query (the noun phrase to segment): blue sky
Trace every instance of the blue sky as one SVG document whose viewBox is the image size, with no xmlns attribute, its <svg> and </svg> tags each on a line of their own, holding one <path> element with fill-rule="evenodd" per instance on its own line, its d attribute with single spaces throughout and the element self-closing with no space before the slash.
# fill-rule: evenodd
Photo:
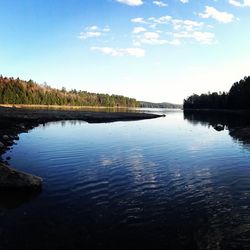
<svg viewBox="0 0 250 250">
<path fill-rule="evenodd" d="M 143 100 L 158 102 L 167 101 L 177 103 L 182 103 L 183 99 L 193 93 L 199 93 L 211 91 L 227 91 L 234 82 L 249 74 L 250 68 L 250 0 L 205 0 L 201 1 L 189 0 L 165 0 L 159 1 L 145 0 L 0 0 L 0 73 L 5 76 L 19 77 L 23 79 L 32 79 L 40 83 L 46 82 L 51 86 L 59 88 L 64 86 L 68 89 L 76 88 L 93 92 L 121 94 Z"/>
</svg>

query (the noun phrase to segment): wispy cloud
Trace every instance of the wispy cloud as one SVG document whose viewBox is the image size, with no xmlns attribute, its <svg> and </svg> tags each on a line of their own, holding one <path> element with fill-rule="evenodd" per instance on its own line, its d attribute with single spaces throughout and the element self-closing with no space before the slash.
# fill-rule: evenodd
<svg viewBox="0 0 250 250">
<path fill-rule="evenodd" d="M 208 6 L 207 7 L 206 5 L 205 10 L 203 13 L 199 13 L 199 16 L 203 18 L 212 18 L 220 22 L 225 23 L 229 23 L 234 21 L 235 19 L 234 15 L 230 13 L 226 12 L 222 12 L 217 10 L 216 8 Z"/>
<path fill-rule="evenodd" d="M 167 7 L 168 5 L 168 4 L 162 1 L 153 1 L 153 4 L 157 5 L 159 7 Z"/>
<path fill-rule="evenodd" d="M 235 6 L 238 7 L 250 7 L 250 0 L 245 0 L 241 1 L 237 0 L 229 0 L 229 2 L 230 4 Z"/>
<path fill-rule="evenodd" d="M 203 22 L 199 22 L 191 20 L 187 20 L 173 19 L 172 22 L 173 28 L 176 30 L 180 30 L 180 29 L 188 31 L 191 31 L 202 28 L 204 25 L 204 23 Z"/>
<path fill-rule="evenodd" d="M 172 20 L 172 17 L 170 16 L 162 16 L 158 18 L 154 17 L 152 17 L 148 18 L 148 21 L 151 22 L 151 25 L 156 24 L 163 24 L 167 23 Z"/>
<path fill-rule="evenodd" d="M 145 24 L 149 25 L 149 27 L 154 29 L 155 27 L 156 29 L 158 25 L 170 24 L 169 25 L 173 26 L 174 29 L 181 29 L 192 30 L 198 28 L 200 28 L 204 26 L 204 24 L 203 22 L 199 22 L 187 19 L 188 20 L 176 19 L 171 16 L 167 15 L 168 16 L 154 17 L 149 17 L 148 19 L 140 18 L 135 18 L 130 21 L 137 23 Z"/>
<path fill-rule="evenodd" d="M 189 38 L 193 39 L 202 44 L 210 44 L 214 43 L 214 39 L 215 37 L 214 33 L 209 32 L 205 32 L 199 31 L 192 32 L 182 31 L 184 32 L 174 33 L 173 32 L 173 36 L 178 39 L 185 38 Z"/>
<path fill-rule="evenodd" d="M 110 31 L 110 28 L 109 27 L 101 28 L 97 27 L 99 26 L 89 26 L 91 27 L 86 27 L 84 32 L 80 32 L 79 36 L 78 37 L 79 39 L 84 40 L 88 39 L 89 38 L 95 38 L 100 37 L 105 33 Z"/>
<path fill-rule="evenodd" d="M 176 46 L 181 44 L 180 40 L 179 39 L 166 37 L 163 39 L 160 34 L 161 32 L 162 31 L 157 31 L 155 32 L 142 32 L 135 34 L 133 42 L 134 46 L 151 45 L 166 45 L 166 44 L 170 45 L 174 45 Z"/>
<path fill-rule="evenodd" d="M 143 27 L 134 27 L 133 32 L 133 34 L 139 34 L 140 33 L 148 31 Z"/>
<path fill-rule="evenodd" d="M 141 0 L 116 0 L 117 2 L 125 4 L 131 6 L 139 6 L 143 4 L 143 1 Z"/>
<path fill-rule="evenodd" d="M 165 16 L 144 18 L 137 18 L 130 20 L 133 22 L 135 21 L 141 23 L 145 27 L 140 27 L 136 33 L 137 27 L 135 27 L 133 31 L 133 44 L 136 46 L 142 46 L 143 44 L 150 45 L 179 45 L 183 42 L 188 40 L 192 40 L 198 43 L 203 44 L 211 44 L 215 43 L 215 34 L 206 30 L 208 27 L 210 31 L 212 27 L 202 22 L 186 19 L 176 19 L 169 15 Z"/>
<path fill-rule="evenodd" d="M 146 32 L 144 33 L 140 36 L 137 37 L 137 41 L 138 45 L 141 44 L 159 45 L 167 44 L 168 42 L 167 40 L 161 39 L 159 34 L 155 32 Z"/>
<path fill-rule="evenodd" d="M 101 32 L 97 31 L 89 31 L 85 32 L 80 32 L 79 36 L 77 37 L 80 39 L 84 40 L 90 38 L 96 37 L 100 37 L 102 34 Z"/>
<path fill-rule="evenodd" d="M 216 43 L 215 33 L 211 32 L 212 26 L 200 21 L 188 19 L 178 19 L 168 15 L 156 17 L 152 16 L 147 18 L 143 17 L 136 17 L 129 20 L 135 25 L 131 32 L 130 43 L 124 48 L 114 46 L 114 44 L 105 45 L 100 43 L 101 39 L 95 40 L 99 43 L 90 48 L 91 51 L 97 51 L 103 54 L 115 57 L 131 56 L 132 57 L 145 57 L 145 49 L 149 46 L 158 46 L 169 45 L 178 46 L 182 44 L 192 43 L 205 44 L 209 45 Z M 197 14 L 204 19 L 212 18 L 220 22 L 225 23 L 232 22 L 235 18 L 232 14 L 219 11 L 213 7 L 205 6 L 204 12 Z M 83 40 L 91 38 L 98 38 L 103 36 L 110 31 L 109 27 L 88 26 L 84 31 L 80 33 L 79 38 Z M 133 6 L 137 6 L 143 4 L 143 1 L 139 0 L 116 0 L 119 2 Z M 165 2 L 158 0 L 151 2 L 158 6 L 163 4 L 165 7 Z M 187 3 L 187 0 L 182 0 L 183 3 Z M 228 0 L 231 1 L 238 1 L 236 0 Z"/>
<path fill-rule="evenodd" d="M 212 44 L 214 40 L 215 36 L 213 33 L 209 32 L 203 32 L 195 31 L 197 32 L 193 32 L 193 38 L 197 41 L 203 44 Z"/>
<path fill-rule="evenodd" d="M 106 55 L 109 55 L 115 57 L 129 56 L 138 57 L 144 57 L 145 55 L 145 50 L 140 48 L 120 48 L 102 47 L 92 47 L 91 50 L 94 51 L 98 51 Z"/>
<path fill-rule="evenodd" d="M 136 23 L 147 24 L 147 23 L 144 18 L 140 17 L 136 18 L 131 19 L 131 22 Z"/>
</svg>

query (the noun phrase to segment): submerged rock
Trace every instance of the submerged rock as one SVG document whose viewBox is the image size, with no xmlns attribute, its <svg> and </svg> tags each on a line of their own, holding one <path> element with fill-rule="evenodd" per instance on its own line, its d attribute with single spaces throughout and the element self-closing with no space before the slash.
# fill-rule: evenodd
<svg viewBox="0 0 250 250">
<path fill-rule="evenodd" d="M 4 146 L 4 145 L 1 141 L 0 143 L 0 148 L 3 148 Z"/>
<path fill-rule="evenodd" d="M 0 189 L 27 189 L 34 190 L 41 189 L 42 185 L 42 178 L 26 173 L 16 170 L 2 163 L 0 163 Z"/>
</svg>

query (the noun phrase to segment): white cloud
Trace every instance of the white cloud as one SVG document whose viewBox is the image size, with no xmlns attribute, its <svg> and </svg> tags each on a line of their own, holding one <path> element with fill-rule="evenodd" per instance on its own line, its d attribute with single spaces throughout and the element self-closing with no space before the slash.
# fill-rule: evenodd
<svg viewBox="0 0 250 250">
<path fill-rule="evenodd" d="M 185 4 L 189 2 L 189 0 L 180 0 L 181 2 Z"/>
<path fill-rule="evenodd" d="M 153 1 L 153 5 L 154 4 L 160 7 L 164 7 L 168 6 L 165 2 L 161 1 Z"/>
<path fill-rule="evenodd" d="M 205 28 L 209 28 L 211 30 L 212 26 L 208 27 L 205 23 L 187 19 L 176 19 L 171 16 L 162 16 L 158 17 L 150 17 L 146 19 L 142 18 L 135 18 L 131 20 L 137 22 L 145 24 L 149 28 L 141 27 L 135 27 L 133 31 L 133 42 L 134 46 L 142 46 L 143 44 L 152 45 L 166 45 L 164 44 L 173 45 L 180 45 L 183 39 L 189 39 L 202 44 L 211 44 L 215 43 L 215 34 L 211 32 L 207 32 Z M 163 31 L 163 27 L 167 27 L 167 31 Z"/>
<path fill-rule="evenodd" d="M 173 36 L 178 39 L 184 38 L 189 39 L 193 39 L 198 42 L 202 44 L 212 44 L 216 41 L 214 41 L 215 37 L 214 33 L 209 32 L 197 31 L 191 32 L 185 31 L 184 31 L 177 33 L 173 33 Z"/>
<path fill-rule="evenodd" d="M 98 30 L 98 26 L 92 26 L 87 29 L 91 30 Z"/>
<path fill-rule="evenodd" d="M 133 30 L 133 34 L 137 34 L 148 31 L 143 27 L 135 27 Z"/>
<path fill-rule="evenodd" d="M 144 19 L 145 18 L 137 17 L 139 18 L 135 18 L 131 19 L 131 22 L 136 23 L 148 24 L 147 23 Z"/>
<path fill-rule="evenodd" d="M 171 41 L 169 41 L 169 44 L 172 45 L 177 46 L 181 45 L 181 41 L 178 39 L 174 39 Z"/>
<path fill-rule="evenodd" d="M 113 57 L 120 56 L 118 57 L 126 56 L 143 57 L 145 56 L 145 50 L 140 48 L 120 48 L 102 47 L 92 47 L 91 50 L 94 51 L 98 51 L 106 55 L 115 56 Z"/>
<path fill-rule="evenodd" d="M 245 0 L 241 1 L 237 0 L 229 0 L 229 2 L 230 4 L 235 6 L 238 7 L 250 7 L 250 0 Z"/>
<path fill-rule="evenodd" d="M 148 18 L 148 21 L 150 21 L 156 24 L 163 24 L 167 23 L 172 20 L 172 17 L 170 16 L 162 16 L 158 18 L 152 17 Z"/>
<path fill-rule="evenodd" d="M 206 44 L 212 44 L 214 40 L 215 36 L 213 33 L 209 32 L 201 32 L 197 31 L 193 33 L 193 36 L 195 40 L 201 43 Z"/>
<path fill-rule="evenodd" d="M 176 38 L 192 38 L 193 36 L 191 35 L 193 34 L 186 31 L 183 31 L 178 33 L 173 33 L 173 36 Z"/>
<path fill-rule="evenodd" d="M 204 25 L 204 23 L 191 20 L 187 20 L 175 19 L 171 16 L 167 16 L 169 15 L 165 16 L 162 16 L 157 18 L 155 17 L 150 17 L 147 19 L 135 18 L 137 22 L 138 21 L 142 23 L 147 24 L 148 24 L 150 28 L 154 29 L 159 25 L 169 24 L 172 25 L 175 30 L 182 29 L 190 30 L 199 29 L 203 27 Z"/>
<path fill-rule="evenodd" d="M 105 28 L 101 31 L 105 32 L 109 32 L 110 30 L 110 28 L 108 27 Z"/>
<path fill-rule="evenodd" d="M 193 31 L 193 30 L 202 28 L 204 25 L 204 23 L 202 22 L 198 22 L 190 20 L 183 20 L 177 19 L 173 19 L 172 21 L 173 27 L 175 30 L 179 30 L 181 29 L 189 31 Z"/>
<path fill-rule="evenodd" d="M 145 32 L 142 36 L 138 37 L 138 42 L 142 44 L 159 45 L 167 44 L 169 42 L 166 40 L 160 39 L 160 35 L 158 33 L 154 32 Z"/>
<path fill-rule="evenodd" d="M 213 7 L 207 6 L 206 7 L 204 12 L 199 14 L 200 17 L 205 18 L 212 18 L 220 22 L 225 23 L 229 23 L 233 21 L 234 21 L 235 18 L 234 15 L 226 12 L 223 12 L 219 11 Z"/>
<path fill-rule="evenodd" d="M 98 37 L 99 37 L 103 34 L 101 32 L 97 31 L 89 31 L 85 32 L 80 32 L 79 36 L 77 37 L 80 39 L 85 40 L 89 38 Z"/>
<path fill-rule="evenodd" d="M 89 26 L 91 27 L 86 27 L 84 32 L 80 32 L 79 36 L 78 37 L 79 39 L 84 40 L 88 39 L 89 38 L 95 38 L 100 37 L 105 33 L 110 31 L 110 28 L 109 27 L 101 28 L 97 27 L 99 26 Z"/>
<path fill-rule="evenodd" d="M 141 46 L 142 44 L 153 45 L 166 45 L 166 44 L 170 45 L 174 45 L 176 46 L 181 44 L 181 42 L 179 39 L 175 38 L 171 40 L 169 39 L 162 39 L 159 34 L 160 33 L 154 32 L 145 32 L 145 33 L 138 35 L 134 41 L 134 45 L 137 46 Z"/>
<path fill-rule="evenodd" d="M 143 4 L 143 1 L 141 0 L 118 0 L 116 1 L 130 6 L 139 6 Z"/>
<path fill-rule="evenodd" d="M 159 34 L 154 32 L 146 32 L 144 35 L 145 38 L 150 40 L 153 39 L 158 39 L 159 38 Z"/>
</svg>

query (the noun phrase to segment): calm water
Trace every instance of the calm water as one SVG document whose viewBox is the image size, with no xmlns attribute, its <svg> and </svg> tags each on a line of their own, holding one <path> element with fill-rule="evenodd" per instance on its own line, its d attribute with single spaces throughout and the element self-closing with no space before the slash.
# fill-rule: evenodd
<svg viewBox="0 0 250 250">
<path fill-rule="evenodd" d="M 244 119 L 229 120 L 222 117 L 184 115 L 181 111 L 173 112 L 165 111 L 167 117 L 151 120 L 97 124 L 90 124 L 78 121 L 49 123 L 34 129 L 27 134 L 21 134 L 19 143 L 4 157 L 11 156 L 9 163 L 17 168 L 44 177 L 44 187 L 41 193 L 28 195 L 20 194 L 0 194 L 0 250 L 15 249 L 95 249 L 163 249 L 250 249 L 250 148 L 248 144 L 237 140 L 229 135 L 230 126 L 236 122 L 238 127 Z M 212 127 L 218 122 L 228 129 L 218 132 Z"/>
</svg>

